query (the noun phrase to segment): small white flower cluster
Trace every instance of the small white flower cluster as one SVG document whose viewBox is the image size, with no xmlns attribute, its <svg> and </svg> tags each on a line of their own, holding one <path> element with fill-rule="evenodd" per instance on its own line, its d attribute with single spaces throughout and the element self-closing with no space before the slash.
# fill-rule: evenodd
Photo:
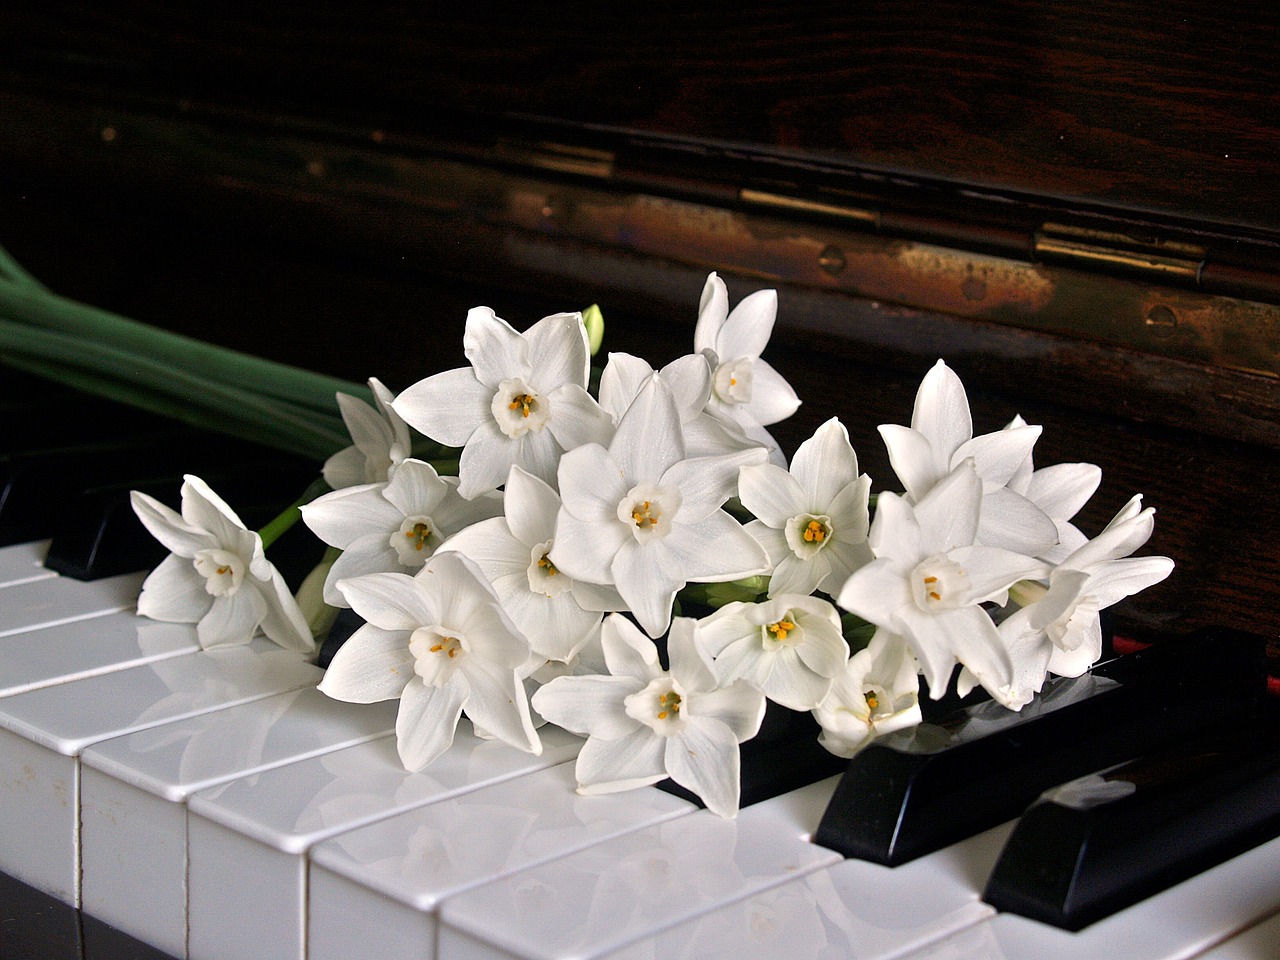
<svg viewBox="0 0 1280 960">
<path fill-rule="evenodd" d="M 464 711 L 480 733 L 537 754 L 539 717 L 588 738 L 576 764 L 581 793 L 615 792 L 671 777 L 725 817 L 739 808 L 739 744 L 756 734 L 768 700 L 817 717 L 826 749 L 849 757 L 879 736 L 920 722 L 918 676 L 940 697 L 959 664 L 961 692 L 979 684 L 1010 709 L 1026 704 L 1051 673 L 1075 676 L 1089 668 L 1102 651 L 1097 611 L 1169 575 L 1167 558 L 1128 558 L 1152 533 L 1152 513 L 1135 498 L 1097 538 L 1089 541 L 1069 522 L 1101 480 L 1098 468 L 1079 463 L 1034 470 L 1031 450 L 1041 430 L 1016 420 L 1003 431 L 974 438 L 964 387 L 941 360 L 920 385 L 911 426 L 880 427 L 905 494 L 881 493 L 871 521 L 870 489 L 841 423 L 833 418 L 800 446 L 789 466 L 766 427 L 794 413 L 800 401 L 785 380 L 762 359 L 778 306 L 773 290 L 754 293 L 730 310 L 725 284 L 713 273 L 703 290 L 693 353 L 657 371 L 639 357 L 611 354 L 595 398 L 588 392 L 589 342 L 579 314 L 551 315 L 521 334 L 485 307 L 469 312 L 463 347 L 471 365 L 429 377 L 395 397 L 373 380 L 376 408 L 346 397 L 340 403 L 355 444 L 326 463 L 325 478 L 337 489 L 302 508 L 306 525 L 340 553 L 324 584 L 325 602 L 350 607 L 367 622 L 337 652 L 319 689 L 338 699 L 363 703 L 400 697 L 397 734 L 404 766 L 419 770 L 448 748 Z M 182 517 L 139 495 L 134 504 L 151 530 L 175 552 L 147 582 L 139 611 L 163 619 L 199 620 L 202 642 L 245 640 L 259 628 L 282 643 L 296 611 L 256 540 L 202 484 L 192 480 Z M 738 597 L 699 619 L 672 615 L 688 583 L 739 583 Z M 410 457 L 409 425 L 439 443 L 462 448 L 457 479 Z M 851 653 L 837 605 L 876 628 L 868 646 Z M 725 508 L 735 498 L 753 519 L 743 522 Z M 669 669 L 662 669 L 655 640 L 665 635 Z"/>
</svg>

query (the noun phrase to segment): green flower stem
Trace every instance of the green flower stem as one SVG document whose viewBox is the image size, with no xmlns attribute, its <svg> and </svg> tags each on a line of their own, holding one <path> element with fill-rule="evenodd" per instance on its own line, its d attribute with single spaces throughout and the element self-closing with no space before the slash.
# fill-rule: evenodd
<svg viewBox="0 0 1280 960">
<path fill-rule="evenodd" d="M 23 268 L 4 248 L 0 246 L 0 275 L 12 282 L 41 290 L 46 290 L 44 286 Z"/>
<path fill-rule="evenodd" d="M 109 345 L 89 343 L 73 335 L 0 319 L 0 357 L 12 364 L 124 402 L 199 423 L 317 458 L 324 458 L 348 444 L 341 418 L 334 413 L 325 414 L 212 380 L 186 370 Z M 201 418 L 197 410 L 212 415 Z"/>
<path fill-rule="evenodd" d="M 372 403 L 372 395 L 367 386 L 277 363 L 166 331 L 70 300 L 27 283 L 0 279 L 0 316 L 27 326 L 68 335 L 79 340 L 158 361 L 174 368 L 197 371 L 207 380 L 238 384 L 253 384 L 256 392 L 308 409 L 331 414 L 336 408 L 335 394 L 342 391 Z"/>
<path fill-rule="evenodd" d="M 301 518 L 300 508 L 331 489 L 322 477 L 312 482 L 298 499 L 258 531 L 264 550 L 269 547 Z"/>
</svg>

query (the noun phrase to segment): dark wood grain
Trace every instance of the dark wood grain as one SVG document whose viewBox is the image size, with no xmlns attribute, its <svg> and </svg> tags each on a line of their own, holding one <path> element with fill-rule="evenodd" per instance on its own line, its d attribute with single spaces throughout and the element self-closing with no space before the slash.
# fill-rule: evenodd
<svg viewBox="0 0 1280 960">
<path fill-rule="evenodd" d="M 109 6 L 79 2 L 19 3 L 8 8 L 0 49 L 8 76 L 30 83 L 57 82 L 120 91 L 168 104 L 207 102 L 350 121 L 396 133 L 429 133 L 444 123 L 465 127 L 482 118 L 534 117 L 558 130 L 566 123 L 641 137 L 834 165 L 868 175 L 880 172 L 1052 199 L 1064 209 L 1102 207 L 1142 217 L 1225 225 L 1277 240 L 1280 228 L 1280 31 L 1276 6 L 1260 3 L 1035 2 L 1031 0 L 827 3 L 765 2 L 727 10 L 686 6 L 656 14 L 646 7 L 380 3 L 259 5 L 248 12 L 135 0 Z"/>
</svg>

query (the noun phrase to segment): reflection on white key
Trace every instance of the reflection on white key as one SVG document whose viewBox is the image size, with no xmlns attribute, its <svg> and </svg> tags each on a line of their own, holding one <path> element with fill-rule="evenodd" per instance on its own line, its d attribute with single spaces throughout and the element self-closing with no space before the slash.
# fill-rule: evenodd
<svg viewBox="0 0 1280 960">
<path fill-rule="evenodd" d="M 462 722 L 453 746 L 421 773 L 406 773 L 400 763 L 392 736 L 335 752 L 195 794 L 189 802 L 189 951 L 196 960 L 303 958 L 306 922 L 307 852 L 318 842 L 406 810 L 546 768 L 573 758 L 584 741 L 552 726 L 542 728 L 543 754 L 537 758 L 499 742 L 479 740 Z"/>
<path fill-rule="evenodd" d="M 995 911 L 979 900 L 981 890 L 1012 828 L 1012 822 L 896 868 L 849 859 L 721 908 L 607 955 L 610 960 L 641 960 L 648 957 L 731 957 L 735 960 L 762 960 L 842 957 L 851 960 L 884 960 L 952 935 L 994 915 Z"/>
<path fill-rule="evenodd" d="M 262 639 L 249 645 L 193 653 L 137 667 L 30 691 L 0 700 L 0 809 L 4 809 L 5 829 L 0 832 L 0 870 L 65 901 L 79 905 L 79 756 L 84 749 L 99 741 L 189 716 L 317 683 L 320 673 L 318 668 Z"/>
<path fill-rule="evenodd" d="M 1280 946 L 1280 914 L 1276 914 L 1202 955 L 1198 960 L 1258 960 L 1276 955 Z"/>
<path fill-rule="evenodd" d="M 0 698 L 63 682 L 79 679 L 196 651 L 198 644 L 194 631 L 189 625 L 164 623 L 142 619 L 129 611 L 34 630 L 0 638 Z"/>
<path fill-rule="evenodd" d="M 694 811 L 694 804 L 654 789 L 594 797 L 577 796 L 573 763 L 566 763 L 449 800 L 434 803 L 322 843 L 313 850 L 310 881 L 308 960 L 339 960 L 367 954 L 371 943 L 378 943 L 378 960 L 429 960 L 433 957 L 437 926 L 433 912 L 442 899 L 479 884 L 580 849 L 617 835 Z"/>
<path fill-rule="evenodd" d="M 444 958 L 530 958 L 536 960 L 597 957 L 616 950 L 643 936 L 841 860 L 838 854 L 808 842 L 839 779 L 833 778 L 747 808 L 732 822 L 703 810 L 595 845 L 580 852 L 501 879 L 446 900 L 440 908 L 439 957 Z"/>
<path fill-rule="evenodd" d="M 197 790 L 394 732 L 396 702 L 362 705 L 334 701 L 310 687 L 159 726 L 87 748 L 82 755 L 81 790 L 81 840 L 82 908 L 93 916 L 177 956 L 186 950 L 186 800 Z"/>
<path fill-rule="evenodd" d="M 43 540 L 0 548 L 0 588 L 15 584 L 57 576 L 56 572 L 46 569 L 43 565 L 49 545 L 49 540 Z"/>
<path fill-rule="evenodd" d="M 1127 960 L 1163 960 L 1193 956 L 1248 926 L 1256 919 L 1280 910 L 1280 871 L 1280 839 L 1275 839 L 1073 934 L 1011 914 L 1001 914 L 989 923 L 1005 960 L 1027 957 L 1039 960 L 1066 960 L 1113 955 L 1118 944 Z"/>
<path fill-rule="evenodd" d="M 89 582 L 60 577 L 35 580 L 3 588 L 0 592 L 0 638 L 43 627 L 69 623 L 119 611 L 133 610 L 145 573 L 135 573 Z"/>
</svg>

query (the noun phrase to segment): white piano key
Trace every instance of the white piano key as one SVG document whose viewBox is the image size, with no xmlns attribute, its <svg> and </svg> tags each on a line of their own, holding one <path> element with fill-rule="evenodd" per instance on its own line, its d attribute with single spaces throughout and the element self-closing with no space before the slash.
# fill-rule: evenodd
<svg viewBox="0 0 1280 960">
<path fill-rule="evenodd" d="M 989 925 L 1002 960 L 1069 960 L 1112 955 L 1120 944 L 1127 960 L 1169 960 L 1193 956 L 1225 940 L 1257 920 L 1280 910 L 1280 871 L 1280 837 L 1072 934 L 1013 914 L 998 914 Z"/>
<path fill-rule="evenodd" d="M 551 726 L 541 731 L 544 750 L 538 758 L 499 742 L 481 740 L 469 732 L 464 721 L 452 747 L 423 772 L 406 773 L 390 736 L 194 794 L 189 802 L 189 951 L 194 960 L 303 958 L 306 923 L 307 853 L 316 843 L 414 807 L 443 800 L 573 759 L 583 740 Z"/>
<path fill-rule="evenodd" d="M 8 586 L 0 592 L 0 638 L 44 627 L 70 623 L 110 613 L 133 610 L 146 573 L 135 573 L 88 582 L 57 576 Z"/>
<path fill-rule="evenodd" d="M 435 909 L 443 899 L 477 885 L 634 830 L 695 811 L 695 805 L 654 788 L 589 798 L 576 795 L 573 763 L 567 763 L 420 808 L 320 843 L 311 855 L 307 960 L 340 960 L 368 953 L 368 944 L 379 943 L 378 960 L 431 960 L 436 937 Z"/>
<path fill-rule="evenodd" d="M 1013 826 L 1011 822 L 894 869 L 858 860 L 847 860 L 722 907 L 608 955 L 609 960 L 639 960 L 650 957 L 731 957 L 735 960 L 762 960 L 842 957 L 851 960 L 884 960 L 952 936 L 996 914 L 980 900 L 980 892 Z"/>
<path fill-rule="evenodd" d="M 249 645 L 198 652 L 111 673 L 34 690 L 0 700 L 0 809 L 4 810 L 7 830 L 0 832 L 0 870 L 65 901 L 79 905 L 79 760 L 82 750 L 97 742 L 189 716 L 317 683 L 320 673 L 318 668 L 262 639 Z"/>
<path fill-rule="evenodd" d="M 175 956 L 186 952 L 186 801 L 192 793 L 227 781 L 393 733 L 397 703 L 361 705 L 333 701 L 312 687 L 185 719 L 94 745 L 82 753 L 81 797 L 81 898 L 84 911 Z"/>
<path fill-rule="evenodd" d="M 1280 954 L 1280 913 L 1278 913 L 1201 955 L 1197 960 L 1260 960 Z"/>
<path fill-rule="evenodd" d="M 519 872 L 445 900 L 441 906 L 438 951 L 439 960 L 539 960 L 598 957 L 725 904 L 840 861 L 840 855 L 808 842 L 839 779 L 831 779 L 750 807 L 730 822 L 704 810 L 594 845 L 586 850 Z"/>
<path fill-rule="evenodd" d="M 29 631 L 0 639 L 0 698 L 55 684 L 79 679 L 196 651 L 200 646 L 190 625 L 162 623 L 141 618 L 129 611 Z"/>
<path fill-rule="evenodd" d="M 45 579 L 57 576 L 56 572 L 46 569 L 43 565 L 48 549 L 50 540 L 42 540 L 0 548 L 0 588 L 31 581 Z"/>
</svg>

